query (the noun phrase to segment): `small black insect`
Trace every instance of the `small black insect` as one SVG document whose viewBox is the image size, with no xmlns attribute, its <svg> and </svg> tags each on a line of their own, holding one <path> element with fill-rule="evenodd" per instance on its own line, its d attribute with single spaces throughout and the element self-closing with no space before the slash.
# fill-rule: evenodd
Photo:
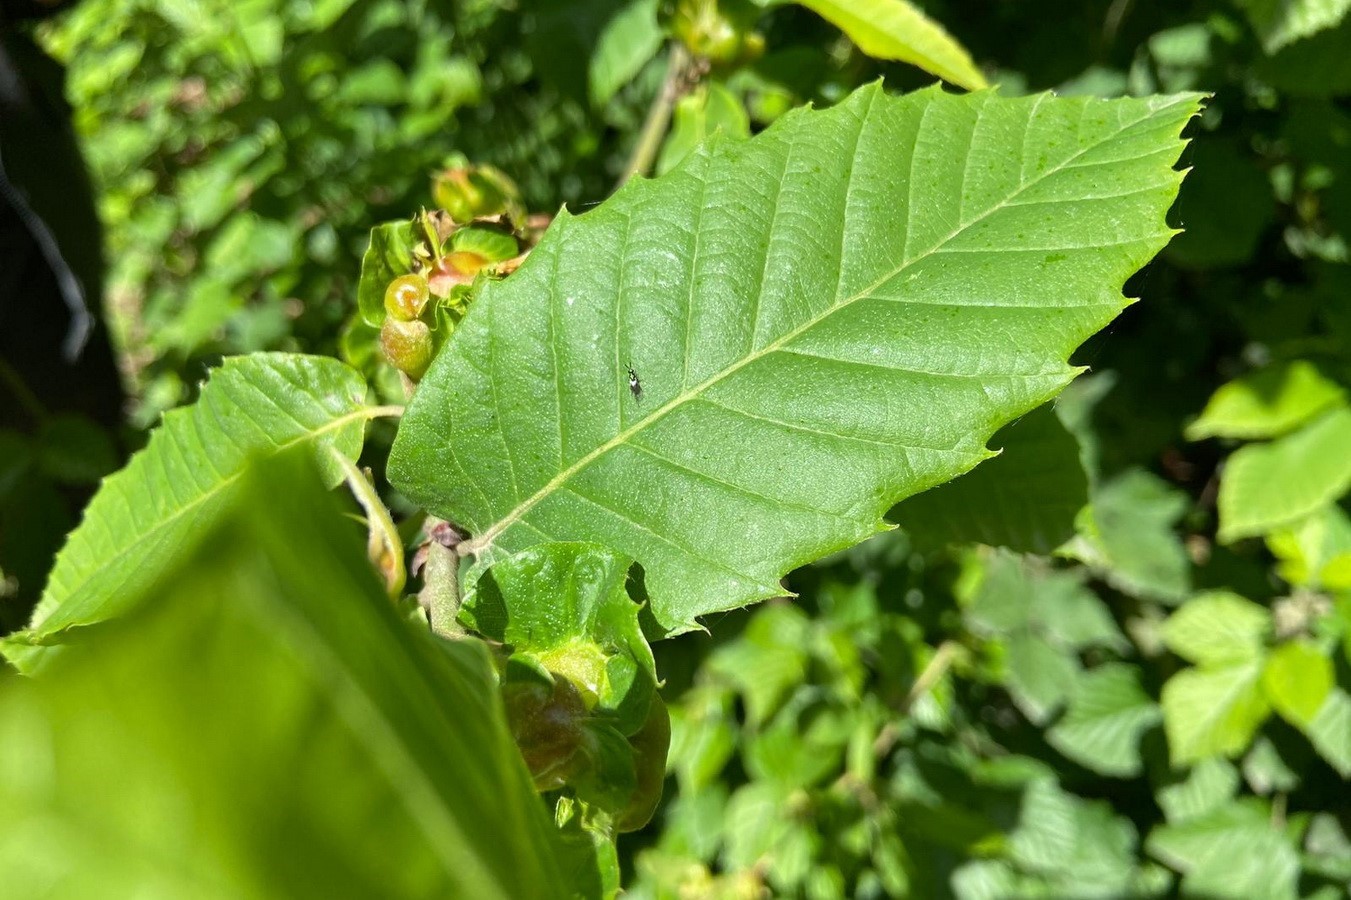
<svg viewBox="0 0 1351 900">
<path fill-rule="evenodd" d="M 641 402 L 643 390 L 639 377 L 632 365 L 626 366 L 629 377 L 629 388 L 636 402 Z"/>
</svg>

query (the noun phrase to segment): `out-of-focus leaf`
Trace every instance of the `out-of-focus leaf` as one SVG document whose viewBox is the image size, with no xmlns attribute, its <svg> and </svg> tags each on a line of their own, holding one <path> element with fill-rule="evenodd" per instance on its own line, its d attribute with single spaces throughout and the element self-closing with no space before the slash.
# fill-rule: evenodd
<svg viewBox="0 0 1351 900">
<path fill-rule="evenodd" d="M 987 81 L 966 50 L 939 25 L 908 0 L 794 0 L 812 10 L 840 29 L 865 53 L 874 58 L 896 60 L 915 65 L 956 85 L 972 90 L 987 87 Z"/>
<path fill-rule="evenodd" d="M 1084 562 L 1122 592 L 1172 603 L 1180 601 L 1188 594 L 1190 582 L 1190 561 L 1174 527 L 1188 507 L 1187 497 L 1150 473 L 1139 470 L 1129 470 L 1092 490 L 1090 506 L 1079 516 L 1079 533 L 1061 552 Z"/>
<path fill-rule="evenodd" d="M 1183 887 L 1184 896 L 1215 898 L 1219 900 L 1294 900 L 1299 872 L 1299 859 L 1290 837 L 1273 824 L 1269 810 L 1261 803 L 1250 798 L 1222 806 L 1205 815 L 1157 828 L 1150 834 L 1146 846 L 1151 854 L 1184 874 Z"/>
<path fill-rule="evenodd" d="M 783 806 L 786 796 L 781 786 L 772 782 L 756 782 L 741 787 L 731 797 L 726 808 L 723 829 L 726 839 L 724 858 L 727 865 L 733 869 L 750 868 L 774 851 L 796 825 L 789 817 L 783 815 Z"/>
<path fill-rule="evenodd" d="M 808 644 L 812 623 L 800 609 L 786 605 L 773 605 L 757 613 L 739 639 L 716 650 L 707 663 L 709 673 L 733 685 L 743 694 L 748 722 L 757 725 L 768 720 L 794 689 L 804 680 L 809 659 Z"/>
<path fill-rule="evenodd" d="M 1239 4 L 1245 11 L 1266 52 L 1274 53 L 1286 46 L 1323 30 L 1336 26 L 1351 9 L 1351 0 L 1239 0 Z"/>
<path fill-rule="evenodd" d="M 1274 710 L 1292 724 L 1306 731 L 1329 697 L 1335 683 L 1332 661 L 1316 647 L 1307 641 L 1293 640 L 1278 646 L 1267 656 L 1262 678 L 1264 691 Z"/>
<path fill-rule="evenodd" d="M 998 431 L 990 443 L 1001 450 L 1001 454 L 954 481 L 908 499 L 889 514 L 889 518 L 908 531 L 916 542 L 922 545 L 977 542 L 1021 552 L 1048 554 L 1073 536 L 1076 515 L 1088 501 L 1088 480 L 1080 461 L 1080 445 L 1059 420 L 1053 407 L 1047 404 Z"/>
<path fill-rule="evenodd" d="M 1240 784 L 1240 776 L 1233 764 L 1223 758 L 1211 757 L 1195 764 L 1183 779 L 1160 788 L 1155 796 L 1169 823 L 1177 823 L 1200 817 L 1225 805 L 1233 799 Z"/>
<path fill-rule="evenodd" d="M 710 135 L 721 131 L 727 138 L 740 139 L 750 137 L 750 123 L 745 109 L 736 95 L 720 82 L 710 81 L 678 100 L 674 108 L 671 129 L 664 142 L 655 167 L 657 175 L 665 174 L 676 166 Z"/>
<path fill-rule="evenodd" d="M 657 20 L 657 0 L 632 0 L 611 18 L 598 37 L 589 62 L 588 82 L 590 99 L 594 106 L 603 106 L 625 85 L 635 77 L 661 46 L 663 34 Z"/>
<path fill-rule="evenodd" d="M 1208 668 L 1190 668 L 1173 675 L 1162 687 L 1161 704 L 1171 760 L 1174 765 L 1183 765 L 1216 755 L 1235 756 L 1247 747 L 1257 729 L 1270 713 L 1270 707 L 1261 687 L 1262 666 L 1260 660 Z"/>
<path fill-rule="evenodd" d="M 1264 796 L 1277 792 L 1291 792 L 1298 788 L 1300 781 L 1299 773 L 1292 769 L 1282 756 L 1280 751 L 1270 739 L 1264 736 L 1259 736 L 1242 760 L 1242 771 L 1244 778 L 1253 791 Z"/>
<path fill-rule="evenodd" d="M 1073 657 L 1050 644 L 1038 635 L 1023 631 L 1010 636 L 1005 642 L 1005 662 L 1008 688 L 1016 704 L 1034 724 L 1043 725 L 1067 698 L 1079 673 L 1079 665 Z"/>
<path fill-rule="evenodd" d="M 108 432 L 90 420 L 73 415 L 58 415 L 43 423 L 34 449 L 39 467 L 53 480 L 65 484 L 96 484 L 117 467 L 118 456 Z"/>
<path fill-rule="evenodd" d="M 168 413 L 146 447 L 120 472 L 106 479 L 58 557 L 28 631 L 6 638 L 0 648 L 20 669 L 31 669 L 45 654 L 43 643 L 58 642 L 63 629 L 107 619 L 158 578 L 202 525 L 228 504 L 249 461 L 297 446 L 312 447 L 330 485 L 339 483 L 342 475 L 328 454 L 331 447 L 353 460 L 359 455 L 366 421 L 378 413 L 365 405 L 366 384 L 358 373 L 335 360 L 291 354 L 256 354 L 227 359 L 205 385 L 196 405 Z"/>
<path fill-rule="evenodd" d="M 1170 616 L 1163 626 L 1163 640 L 1174 652 L 1194 663 L 1219 665 L 1250 662 L 1262 656 L 1264 643 L 1272 627 L 1271 614 L 1264 608 L 1231 592 L 1216 591 L 1196 595 Z"/>
<path fill-rule="evenodd" d="M 735 752 L 737 744 L 736 720 L 732 712 L 730 695 L 718 690 L 699 690 L 686 695 L 671 712 L 670 766 L 678 778 L 684 796 L 697 797 L 711 791 L 717 783 L 724 766 Z"/>
<path fill-rule="evenodd" d="M 1351 695 L 1340 688 L 1334 688 L 1328 695 L 1322 706 L 1306 727 L 1306 732 L 1318 753 L 1345 778 L 1351 778 Z"/>
<path fill-rule="evenodd" d="M 293 457 L 243 476 L 228 508 L 217 505 L 179 547 L 178 564 L 120 604 L 127 617 L 72 633 L 69 647 L 37 679 L 0 683 L 0 878 L 6 897 L 187 896 L 286 897 L 381 896 L 563 897 L 549 824 L 507 732 L 486 651 L 476 642 L 444 644 L 396 615 L 366 560 L 362 544 L 305 460 Z"/>
<path fill-rule="evenodd" d="M 1336 504 L 1329 505 L 1294 525 L 1272 531 L 1266 538 L 1268 547 L 1280 561 L 1277 569 L 1283 579 L 1296 586 L 1336 591 L 1351 588 L 1351 518 Z"/>
<path fill-rule="evenodd" d="M 1302 360 L 1273 365 L 1227 383 L 1216 390 L 1199 417 L 1186 428 L 1186 437 L 1193 441 L 1211 437 L 1219 437 L 1250 440 L 1278 437 L 1305 423 L 1319 413 L 1344 399 L 1345 393 L 1337 384 L 1325 378 L 1313 364 Z"/>
<path fill-rule="evenodd" d="M 1313 815 L 1305 836 L 1306 866 L 1331 879 L 1345 882 L 1351 879 L 1351 841 L 1335 814 L 1324 812 Z"/>
<path fill-rule="evenodd" d="M 1139 741 L 1142 733 L 1161 721 L 1161 711 L 1141 687 L 1138 668 L 1120 663 L 1110 663 L 1089 671 L 1075 679 L 1071 688 L 1068 711 L 1047 733 L 1047 740 L 1058 750 L 1077 763 L 1102 774 L 1122 778 L 1138 775 L 1142 768 Z"/>
<path fill-rule="evenodd" d="M 1244 446 L 1231 455 L 1222 474 L 1218 502 L 1221 541 L 1229 542 L 1264 533 L 1295 522 L 1341 496 L 1351 487 L 1351 453 L 1345 452 L 1351 444 L 1351 409 L 1340 406 L 1295 432 L 1267 443 Z"/>
<path fill-rule="evenodd" d="M 935 89 L 892 98 L 873 85 L 825 111 L 796 111 L 750 141 L 709 141 L 661 180 L 636 179 L 584 216 L 559 215 L 519 271 L 482 292 L 419 386 L 390 454 L 389 477 L 406 496 L 473 534 L 465 546 L 480 567 L 551 538 L 596 541 L 635 558 L 644 568 L 654 632 L 668 634 L 695 629 L 698 617 L 780 595 L 785 572 L 882 529 L 882 514 L 903 498 L 964 472 L 989 455 L 983 443 L 1001 424 L 1050 399 L 1073 375 L 1065 354 L 1120 311 L 1119 285 L 1171 235 L 1162 218 L 1181 176 L 1171 168 L 1198 98 L 1096 100 L 949 95 Z"/>
</svg>

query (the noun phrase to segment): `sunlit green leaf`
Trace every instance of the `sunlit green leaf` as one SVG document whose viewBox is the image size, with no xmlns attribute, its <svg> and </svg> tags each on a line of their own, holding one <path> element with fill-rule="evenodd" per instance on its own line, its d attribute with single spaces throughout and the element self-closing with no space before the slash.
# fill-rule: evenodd
<svg viewBox="0 0 1351 900">
<path fill-rule="evenodd" d="M 417 224 L 411 219 L 380 224 L 371 229 L 368 245 L 362 260 L 357 290 L 358 308 L 362 318 L 368 325 L 379 327 L 386 317 L 384 302 L 386 290 L 392 280 L 412 272 L 414 265 L 413 249 L 422 238 Z"/>
<path fill-rule="evenodd" d="M 1168 822 L 1175 823 L 1199 817 L 1223 806 L 1233 799 L 1240 785 L 1240 775 L 1234 765 L 1223 758 L 1212 757 L 1200 761 L 1187 772 L 1186 777 L 1162 787 L 1157 791 L 1156 799 Z"/>
<path fill-rule="evenodd" d="M 897 60 L 915 65 L 956 85 L 972 90 L 986 87 L 986 79 L 972 61 L 969 53 L 938 24 L 908 0 L 796 0 L 799 4 L 812 10 L 839 28 L 865 53 L 875 58 Z"/>
<path fill-rule="evenodd" d="M 1343 495 L 1351 486 L 1351 455 L 1345 451 L 1351 444 L 1351 408 L 1339 407 L 1295 432 L 1267 443 L 1245 446 L 1231 455 L 1222 474 L 1218 502 L 1220 518 L 1219 540 L 1227 542 L 1264 533 L 1297 521 Z"/>
<path fill-rule="evenodd" d="M 709 659 L 707 666 L 710 674 L 736 687 L 742 693 L 748 722 L 753 726 L 767 721 L 805 677 L 809 660 L 808 644 L 811 633 L 811 621 L 801 610 L 787 605 L 773 605 L 757 613 L 739 638 L 716 650 Z"/>
<path fill-rule="evenodd" d="M 123 470 L 106 479 L 59 556 L 28 631 L 4 640 L 0 647 L 19 668 L 31 668 L 44 654 L 41 644 L 68 627 L 96 622 L 115 614 L 162 574 L 204 522 L 233 501 L 233 493 L 248 461 L 299 446 L 312 447 L 330 485 L 342 478 L 328 454 L 329 446 L 354 460 L 361 450 L 365 422 L 382 411 L 365 406 L 366 384 L 358 373 L 335 360 L 289 354 L 255 354 L 228 359 L 211 376 L 194 406 L 168 413 L 148 444 Z"/>
<path fill-rule="evenodd" d="M 1262 677 L 1264 691 L 1273 708 L 1286 720 L 1306 730 L 1323 706 L 1334 686 L 1334 675 L 1332 661 L 1316 647 L 1306 641 L 1294 640 L 1281 645 L 1268 654 Z"/>
<path fill-rule="evenodd" d="M 1122 309 L 1119 287 L 1171 234 L 1161 218 L 1177 188 L 1178 132 L 1197 108 L 1195 96 L 1117 101 L 948 95 L 935 90 L 890 98 L 874 84 L 829 110 L 795 112 L 749 142 L 710 141 L 663 179 L 631 181 L 609 201 L 579 217 L 561 214 L 518 273 L 486 287 L 419 387 L 390 457 L 390 478 L 412 500 L 468 529 L 480 566 L 549 539 L 593 540 L 631 556 L 643 566 L 655 626 L 666 634 L 695 628 L 697 617 L 781 594 L 780 577 L 791 568 L 873 535 L 895 501 L 963 473 L 989 455 L 983 444 L 999 425 L 1049 399 L 1074 375 L 1065 355 Z"/>
<path fill-rule="evenodd" d="M 526 655 L 555 674 L 568 677 L 591 698 L 597 708 L 615 717 L 614 723 L 627 735 L 644 723 L 656 684 L 655 662 L 638 623 L 639 607 L 625 591 L 630 561 L 603 547 L 586 544 L 553 543 L 536 547 L 494 565 L 466 597 L 460 617 L 477 632 L 509 646 L 514 657 Z"/>
<path fill-rule="evenodd" d="M 1248 662 L 1261 657 L 1265 640 L 1271 629 L 1271 615 L 1266 609 L 1231 592 L 1215 591 L 1194 596 L 1169 617 L 1163 628 L 1163 639 L 1171 650 L 1192 662 L 1203 664 L 1222 664 Z"/>
<path fill-rule="evenodd" d="M 1296 586 L 1336 591 L 1351 588 L 1351 519 L 1337 504 L 1330 504 L 1296 524 L 1273 531 L 1266 536 L 1267 546 L 1280 561 L 1277 570 L 1286 581 Z"/>
<path fill-rule="evenodd" d="M 750 122 L 740 99 L 718 81 L 711 81 L 678 100 L 673 111 L 671 129 L 664 142 L 655 167 L 657 174 L 664 174 L 676 166 L 710 135 L 719 132 L 730 138 L 746 138 L 750 136 Z"/>
<path fill-rule="evenodd" d="M 1262 665 L 1256 661 L 1208 668 L 1192 668 L 1176 673 L 1163 685 L 1161 703 L 1171 759 L 1176 766 L 1217 755 L 1233 756 L 1245 749 L 1256 731 L 1269 714 L 1270 707 L 1261 687 Z"/>
<path fill-rule="evenodd" d="M 1188 440 L 1200 440 L 1209 436 L 1249 440 L 1273 438 L 1289 432 L 1344 398 L 1344 391 L 1335 383 L 1324 377 L 1314 365 L 1305 360 L 1273 365 L 1223 385 L 1214 393 L 1199 417 L 1186 428 Z"/>
</svg>

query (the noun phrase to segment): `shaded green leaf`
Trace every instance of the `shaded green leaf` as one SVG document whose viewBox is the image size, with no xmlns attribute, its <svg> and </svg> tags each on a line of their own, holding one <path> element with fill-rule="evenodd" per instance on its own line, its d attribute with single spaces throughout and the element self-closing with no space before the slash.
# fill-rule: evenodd
<svg viewBox="0 0 1351 900">
<path fill-rule="evenodd" d="M 1138 775 L 1142 768 L 1139 743 L 1142 733 L 1161 721 L 1160 709 L 1141 687 L 1138 668 L 1120 663 L 1110 663 L 1084 673 L 1072 683 L 1068 712 L 1045 735 L 1052 746 L 1077 763 L 1102 774 L 1122 778 Z"/>
<path fill-rule="evenodd" d="M 1190 561 L 1175 526 L 1190 504 L 1187 497 L 1152 474 L 1133 468 L 1092 489 L 1090 506 L 1081 513 L 1078 520 L 1079 534 L 1060 551 L 1065 555 L 1081 561 L 1100 574 L 1114 587 L 1128 594 L 1169 602 L 1181 601 L 1187 595 L 1190 585 Z"/>
<path fill-rule="evenodd" d="M 909 498 L 892 512 L 889 517 L 924 545 L 975 542 L 1030 553 L 1050 553 L 1074 535 L 1075 516 L 1088 500 L 1088 481 L 1080 461 L 1080 445 L 1062 424 L 1049 404 L 1034 411 L 997 432 L 990 442 L 1001 450 L 1001 454 L 954 481 Z"/>
<path fill-rule="evenodd" d="M 1043 561 L 1002 552 L 979 551 L 968 558 L 968 564 L 977 568 L 966 575 L 972 579 L 958 590 L 965 607 L 965 619 L 972 630 L 989 637 L 1004 636 L 1026 630 L 1043 637 L 1062 649 L 1077 651 L 1096 646 L 1107 646 L 1124 651 L 1128 645 L 1102 600 L 1084 585 L 1082 573 L 1048 568 Z"/>
<path fill-rule="evenodd" d="M 1339 407 L 1295 432 L 1267 443 L 1245 446 L 1231 455 L 1222 474 L 1218 502 L 1220 521 L 1219 539 L 1225 543 L 1264 533 L 1295 522 L 1341 496 L 1351 487 L 1351 455 L 1345 451 L 1351 444 L 1351 409 Z"/>
<path fill-rule="evenodd" d="M 1351 0 L 1239 0 L 1239 4 L 1245 11 L 1266 52 L 1273 53 L 1292 43 L 1338 24 L 1351 8 Z"/>
<path fill-rule="evenodd" d="M 297 446 L 312 447 L 330 485 L 339 483 L 341 474 L 328 454 L 330 447 L 355 460 L 361 450 L 365 421 L 388 411 L 365 406 L 366 384 L 358 373 L 333 359 L 276 353 L 229 358 L 211 376 L 194 405 L 167 413 L 147 445 L 120 472 L 107 478 L 59 555 L 28 631 L 4 640 L 0 648 L 20 669 L 31 669 L 44 654 L 41 645 L 68 627 L 92 623 L 114 615 L 158 577 L 203 524 L 228 505 L 249 461 Z"/>
<path fill-rule="evenodd" d="M 1163 626 L 1162 637 L 1169 648 L 1189 661 L 1200 664 L 1244 663 L 1258 659 L 1263 653 L 1264 643 L 1272 627 L 1271 615 L 1268 610 L 1238 595 L 1223 590 L 1196 595 L 1170 616 Z"/>
<path fill-rule="evenodd" d="M 592 105 L 603 106 L 623 87 L 634 79 L 661 46 L 663 35 L 657 19 L 657 0 L 633 0 L 617 12 L 604 27 L 597 38 L 589 60 L 588 73 L 588 87 Z"/>
<path fill-rule="evenodd" d="M 548 539 L 590 540 L 610 546 L 643 564 L 656 631 L 692 630 L 698 616 L 779 595 L 784 572 L 881 530 L 881 515 L 901 498 L 960 474 L 989 455 L 983 443 L 999 425 L 1047 400 L 1074 375 L 1064 357 L 1123 307 L 1118 286 L 1170 237 L 1162 217 L 1182 176 L 1171 168 L 1181 146 L 1176 135 L 1197 108 L 1195 96 L 1116 101 L 948 95 L 933 89 L 897 99 L 874 84 L 827 111 L 795 111 L 749 142 L 710 141 L 663 179 L 631 181 L 610 200 L 580 217 L 561 214 L 518 273 L 485 289 L 422 381 L 389 458 L 391 480 L 410 498 L 474 534 L 466 546 L 481 566 Z"/>
<path fill-rule="evenodd" d="M 1066 699 L 1079 673 L 1079 663 L 1071 655 L 1053 646 L 1040 636 L 1024 631 L 1011 636 L 1004 642 L 1005 652 L 1006 684 L 1015 703 L 1034 724 L 1043 725 Z"/>
<path fill-rule="evenodd" d="M 1210 437 L 1220 437 L 1249 440 L 1274 438 L 1293 430 L 1329 407 L 1342 401 L 1346 395 L 1338 385 L 1324 377 L 1314 365 L 1306 361 L 1297 361 L 1275 364 L 1222 385 L 1212 396 L 1199 417 L 1186 428 L 1186 438 L 1195 441 Z"/>
<path fill-rule="evenodd" d="M 391 606 L 364 555 L 361 538 L 301 459 L 243 475 L 229 507 L 215 507 L 154 586 L 122 600 L 125 618 L 69 633 L 69 650 L 53 659 L 39 678 L 0 682 L 0 879 L 7 897 L 188 896 L 287 897 L 382 896 L 556 897 L 564 893 L 554 861 L 551 828 L 507 732 L 487 654 L 478 642 L 443 643 L 403 620 Z"/>
<path fill-rule="evenodd" d="M 750 137 L 749 118 L 740 100 L 720 82 L 710 81 L 678 100 L 673 111 L 671 129 L 664 142 L 654 170 L 659 175 L 664 174 L 676 166 L 702 142 L 714 133 L 720 132 L 728 138 L 741 139 Z"/>
<path fill-rule="evenodd" d="M 1178 200 L 1176 213 L 1184 231 L 1167 252 L 1170 259 L 1187 268 L 1204 269 L 1241 265 L 1253 254 L 1262 235 L 1274 222 L 1275 206 L 1268 178 L 1250 149 L 1233 140 L 1208 135 L 1197 139 L 1191 155 L 1196 177 L 1189 178 Z"/>
</svg>

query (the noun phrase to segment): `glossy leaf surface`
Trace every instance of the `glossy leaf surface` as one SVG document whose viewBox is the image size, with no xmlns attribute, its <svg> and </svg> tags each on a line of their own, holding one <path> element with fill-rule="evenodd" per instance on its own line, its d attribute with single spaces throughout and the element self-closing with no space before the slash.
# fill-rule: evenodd
<svg viewBox="0 0 1351 900">
<path fill-rule="evenodd" d="M 1048 400 L 1075 375 L 1066 356 L 1122 309 L 1121 286 L 1172 234 L 1162 217 L 1177 191 L 1178 133 L 1196 110 L 1196 96 L 1108 101 L 923 92 L 891 98 L 873 84 L 830 110 L 794 112 L 751 141 L 711 140 L 661 180 L 634 182 L 584 217 L 561 214 L 518 273 L 485 289 L 420 386 L 391 453 L 390 477 L 409 497 L 474 534 L 467 548 L 489 563 L 546 540 L 593 540 L 642 563 L 655 624 L 666 634 L 696 628 L 696 617 L 783 593 L 778 579 L 790 569 L 884 529 L 881 516 L 895 501 L 959 475 L 989 456 L 984 443 L 1000 425 Z"/>
</svg>

